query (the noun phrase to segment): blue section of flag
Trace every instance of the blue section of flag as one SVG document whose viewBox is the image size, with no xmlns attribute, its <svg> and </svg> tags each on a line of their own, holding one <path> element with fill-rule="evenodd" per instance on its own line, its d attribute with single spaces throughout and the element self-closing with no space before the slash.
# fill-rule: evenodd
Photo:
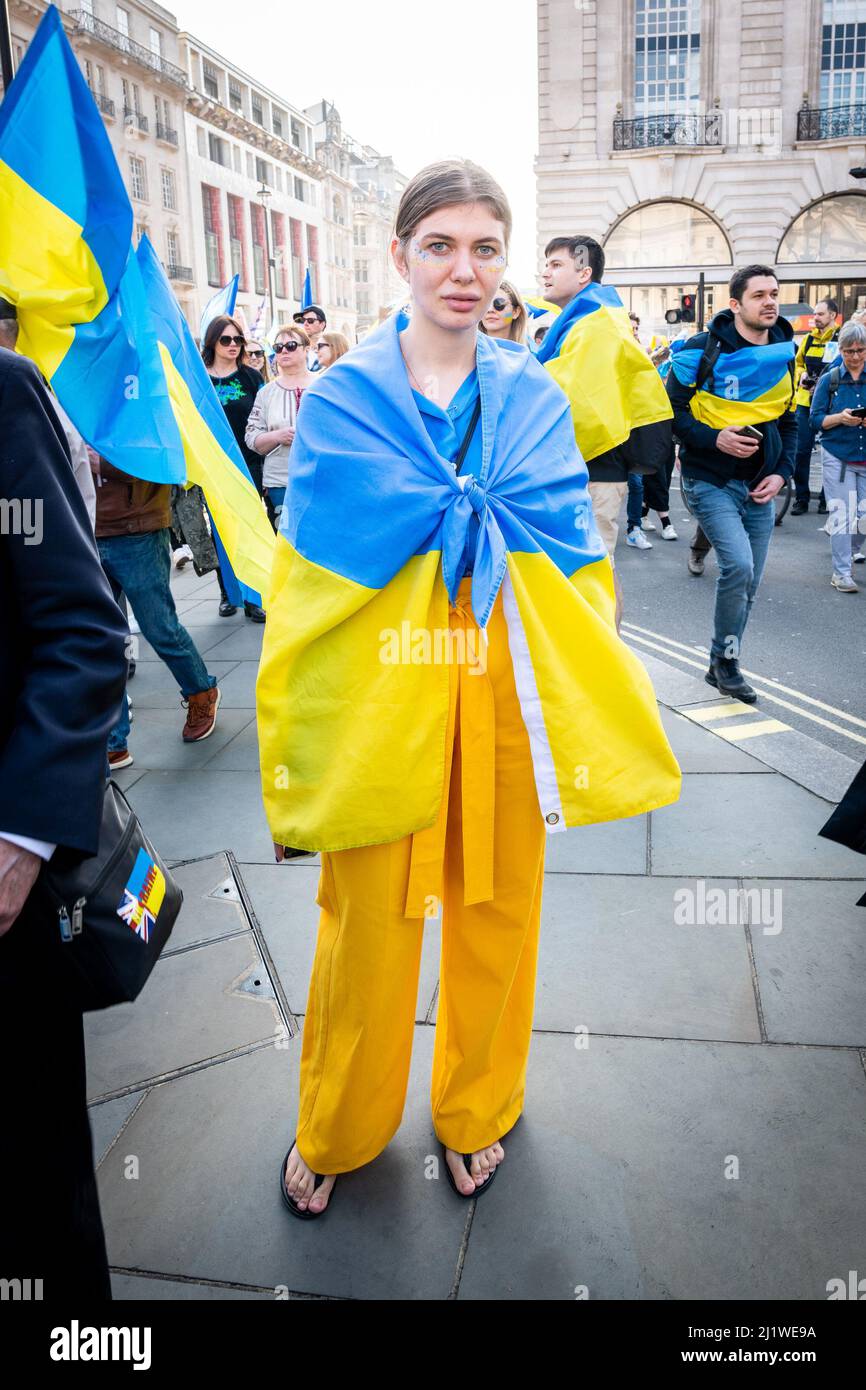
<svg viewBox="0 0 866 1390">
<path fill-rule="evenodd" d="M 230 316 L 234 313 L 239 281 L 239 275 L 235 274 L 231 281 L 210 298 L 201 315 L 199 337 L 203 344 L 207 329 L 215 318 L 225 315 Z"/>
<path fill-rule="evenodd" d="M 311 283 L 311 279 L 309 267 L 308 266 L 305 275 L 301 305 L 301 309 L 307 309 L 313 302 Z"/>
</svg>

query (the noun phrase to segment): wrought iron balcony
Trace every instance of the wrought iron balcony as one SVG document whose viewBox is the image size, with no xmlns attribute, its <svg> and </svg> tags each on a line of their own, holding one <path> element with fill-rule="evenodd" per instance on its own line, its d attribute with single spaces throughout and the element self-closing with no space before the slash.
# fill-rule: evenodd
<svg viewBox="0 0 866 1390">
<path fill-rule="evenodd" d="M 817 141 L 851 137 L 866 137 L 866 103 L 855 103 L 850 105 L 815 108 L 801 108 L 798 112 L 797 141 Z"/>
<path fill-rule="evenodd" d="M 721 111 L 708 114 L 682 114 L 656 115 L 630 119 L 615 117 L 613 131 L 613 147 L 614 151 L 664 147 L 692 147 L 715 146 L 723 144 L 723 121 Z"/>
<path fill-rule="evenodd" d="M 102 93 L 91 89 L 91 94 L 98 108 L 102 114 L 112 119 L 116 116 L 115 101 Z"/>
<path fill-rule="evenodd" d="M 85 11 L 79 10 L 71 15 L 75 20 L 77 33 L 86 33 L 117 51 L 128 55 L 141 65 L 149 68 L 183 88 L 188 88 L 187 75 L 183 69 L 150 50 L 128 36 Z"/>
<path fill-rule="evenodd" d="M 193 283 L 194 277 L 192 268 L 174 263 L 169 263 L 167 270 L 168 277 L 172 280 Z"/>
<path fill-rule="evenodd" d="M 124 121 L 128 124 L 136 126 L 142 132 L 147 133 L 149 128 L 148 118 L 139 111 L 128 106 L 124 106 Z"/>
<path fill-rule="evenodd" d="M 177 147 L 178 145 L 178 132 L 158 121 L 156 127 L 156 138 L 159 140 Z"/>
</svg>

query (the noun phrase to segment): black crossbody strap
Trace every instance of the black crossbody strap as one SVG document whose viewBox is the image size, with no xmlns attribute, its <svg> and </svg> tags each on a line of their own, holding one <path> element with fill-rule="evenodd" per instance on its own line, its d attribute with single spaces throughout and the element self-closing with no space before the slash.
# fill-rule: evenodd
<svg viewBox="0 0 866 1390">
<path fill-rule="evenodd" d="M 459 474 L 464 462 L 481 413 L 481 401 L 479 394 L 458 453 L 454 462 L 455 473 Z"/>
</svg>

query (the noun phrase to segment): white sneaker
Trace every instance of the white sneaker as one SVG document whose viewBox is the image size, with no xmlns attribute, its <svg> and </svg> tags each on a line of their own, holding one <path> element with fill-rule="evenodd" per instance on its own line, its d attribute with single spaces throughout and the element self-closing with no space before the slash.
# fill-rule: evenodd
<svg viewBox="0 0 866 1390">
<path fill-rule="evenodd" d="M 669 523 L 662 528 L 661 537 L 666 541 L 674 541 L 678 539 L 678 534 L 672 524 Z"/>
<path fill-rule="evenodd" d="M 182 570 L 184 566 L 193 560 L 193 554 L 190 547 L 185 544 L 172 553 L 172 562 L 178 570 Z"/>
<path fill-rule="evenodd" d="M 831 586 L 840 592 L 851 593 L 855 593 L 859 592 L 859 587 L 850 576 L 844 576 L 834 572 L 831 579 Z"/>
<path fill-rule="evenodd" d="M 652 549 L 652 544 L 646 537 L 640 529 L 636 528 L 627 534 L 627 545 L 643 550 Z"/>
<path fill-rule="evenodd" d="M 853 563 L 861 563 L 866 562 L 866 548 L 861 548 L 861 549 L 853 553 L 852 558 Z"/>
<path fill-rule="evenodd" d="M 648 515 L 642 518 L 641 525 L 643 531 L 650 532 L 654 531 L 658 528 L 651 521 Z"/>
</svg>

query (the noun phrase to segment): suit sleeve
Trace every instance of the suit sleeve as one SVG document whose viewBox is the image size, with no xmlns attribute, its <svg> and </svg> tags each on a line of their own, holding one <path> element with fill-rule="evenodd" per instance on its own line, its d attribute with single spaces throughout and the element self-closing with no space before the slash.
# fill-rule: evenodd
<svg viewBox="0 0 866 1390">
<path fill-rule="evenodd" d="M 692 386 L 684 386 L 677 378 L 675 372 L 672 368 L 667 377 L 667 390 L 674 413 L 673 430 L 688 452 L 689 447 L 699 451 L 711 451 L 717 448 L 716 442 L 719 430 L 695 419 L 688 406 L 696 389 Z"/>
<path fill-rule="evenodd" d="M 0 353 L 0 494 L 33 523 L 0 536 L 0 563 L 6 612 L 5 639 L 21 673 L 9 729 L 0 731 L 0 823 L 7 831 L 88 854 L 97 852 L 108 734 L 116 719 L 125 684 L 124 622 L 101 566 L 83 500 L 72 475 L 66 442 L 35 367 L 24 359 Z"/>
</svg>

